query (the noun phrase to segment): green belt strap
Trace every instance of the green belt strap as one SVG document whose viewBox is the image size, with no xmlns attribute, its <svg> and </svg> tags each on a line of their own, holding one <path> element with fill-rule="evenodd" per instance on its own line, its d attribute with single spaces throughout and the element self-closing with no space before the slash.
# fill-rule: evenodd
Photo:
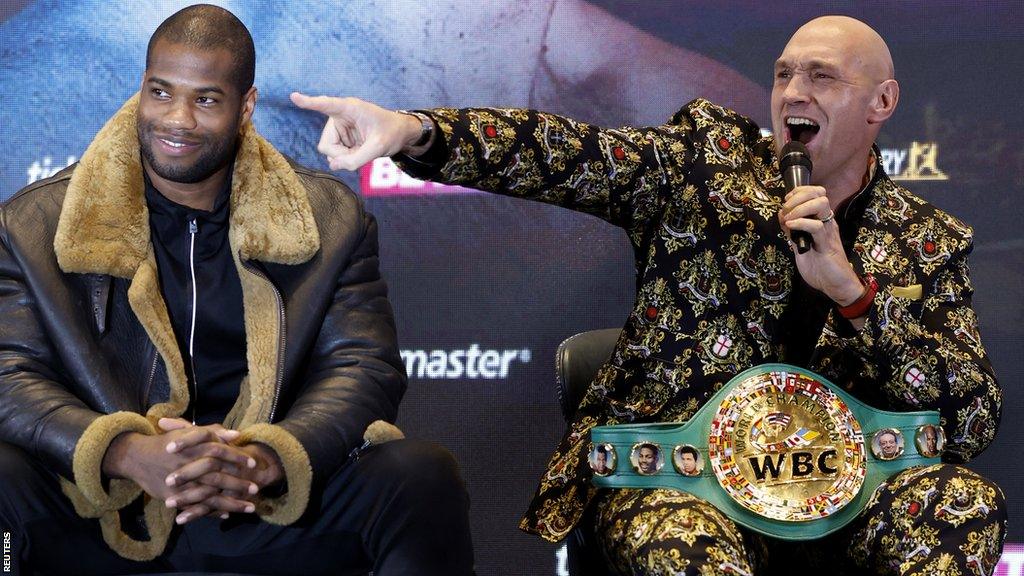
<svg viewBox="0 0 1024 576">
<path fill-rule="evenodd" d="M 834 532 L 853 520 L 862 510 L 878 485 L 898 472 L 913 466 L 939 463 L 944 439 L 937 411 L 891 412 L 869 407 L 810 370 L 783 364 L 766 364 L 749 369 L 733 378 L 686 423 L 663 423 L 599 426 L 592 429 L 591 467 L 595 469 L 593 483 L 600 488 L 659 488 L 681 490 L 706 500 L 738 524 L 772 537 L 790 540 L 815 539 Z M 684 474 L 686 444 L 697 449 L 699 469 L 693 476 Z M 891 445 L 895 436 L 900 455 L 882 451 L 882 443 Z M 655 465 L 640 469 L 640 459 L 653 460 Z"/>
</svg>

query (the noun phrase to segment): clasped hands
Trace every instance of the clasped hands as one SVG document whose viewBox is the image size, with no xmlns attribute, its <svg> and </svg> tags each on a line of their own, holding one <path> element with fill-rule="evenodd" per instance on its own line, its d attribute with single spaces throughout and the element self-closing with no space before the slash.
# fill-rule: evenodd
<svg viewBox="0 0 1024 576">
<path fill-rule="evenodd" d="M 176 523 L 184 524 L 204 516 L 212 516 L 226 519 L 230 513 L 251 513 L 255 511 L 255 499 L 260 490 L 276 484 L 284 478 L 283 468 L 277 455 L 270 447 L 256 442 L 242 446 L 230 444 L 241 435 L 238 431 L 227 429 L 218 424 L 197 426 L 179 418 L 161 418 L 159 422 L 162 433 L 151 436 L 132 432 L 121 434 L 111 443 L 103 462 L 103 472 L 109 476 L 132 479 L 150 496 L 164 501 L 168 508 L 178 508 Z"/>
</svg>

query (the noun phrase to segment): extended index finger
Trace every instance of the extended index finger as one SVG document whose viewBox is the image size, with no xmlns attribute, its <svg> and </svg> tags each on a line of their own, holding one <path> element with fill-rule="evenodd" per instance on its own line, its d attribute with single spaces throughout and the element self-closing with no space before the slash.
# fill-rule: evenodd
<svg viewBox="0 0 1024 576">
<path fill-rule="evenodd" d="M 298 107 L 319 112 L 328 115 L 336 114 L 344 108 L 343 102 L 343 98 L 324 96 L 310 96 L 297 92 L 291 92 L 290 97 L 291 101 Z"/>
</svg>

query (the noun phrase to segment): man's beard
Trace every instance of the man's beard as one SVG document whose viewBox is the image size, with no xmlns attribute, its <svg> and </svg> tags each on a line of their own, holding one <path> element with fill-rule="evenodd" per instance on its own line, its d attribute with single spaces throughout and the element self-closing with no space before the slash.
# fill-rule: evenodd
<svg viewBox="0 0 1024 576">
<path fill-rule="evenodd" d="M 186 184 L 198 183 L 207 179 L 230 162 L 235 152 L 235 131 L 231 131 L 232 137 L 216 140 L 201 137 L 200 144 L 203 150 L 195 162 L 189 165 L 176 165 L 161 163 L 157 160 L 152 148 L 153 142 L 156 138 L 152 123 L 140 123 L 138 127 L 138 138 L 142 155 L 156 174 L 162 178 L 174 182 Z"/>
</svg>

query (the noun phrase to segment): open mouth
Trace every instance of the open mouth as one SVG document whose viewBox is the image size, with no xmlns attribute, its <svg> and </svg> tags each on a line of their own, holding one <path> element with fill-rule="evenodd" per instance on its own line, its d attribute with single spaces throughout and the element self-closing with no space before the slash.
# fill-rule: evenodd
<svg viewBox="0 0 1024 576">
<path fill-rule="evenodd" d="M 786 119 L 786 125 L 789 135 L 789 139 L 793 141 L 798 141 L 806 145 L 811 142 L 819 131 L 821 127 L 814 121 L 807 118 L 794 116 Z"/>
</svg>

